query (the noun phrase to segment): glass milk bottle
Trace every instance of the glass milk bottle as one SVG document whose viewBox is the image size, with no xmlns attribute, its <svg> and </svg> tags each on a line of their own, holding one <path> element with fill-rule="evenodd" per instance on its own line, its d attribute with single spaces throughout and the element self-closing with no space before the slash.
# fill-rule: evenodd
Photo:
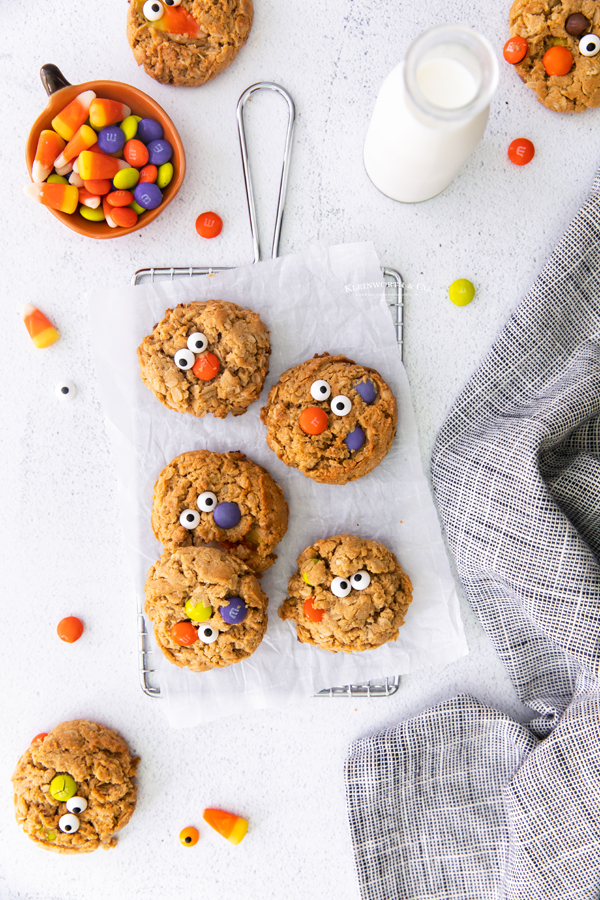
<svg viewBox="0 0 600 900">
<path fill-rule="evenodd" d="M 410 47 L 405 62 L 400 63 L 386 78 L 379 92 L 365 142 L 364 159 L 367 174 L 377 188 L 392 199 L 404 202 L 420 202 L 436 196 L 451 183 L 483 135 L 488 118 L 490 101 L 498 82 L 498 64 L 489 42 L 472 30 L 461 26 L 442 26 L 430 29 L 420 35 Z"/>
</svg>

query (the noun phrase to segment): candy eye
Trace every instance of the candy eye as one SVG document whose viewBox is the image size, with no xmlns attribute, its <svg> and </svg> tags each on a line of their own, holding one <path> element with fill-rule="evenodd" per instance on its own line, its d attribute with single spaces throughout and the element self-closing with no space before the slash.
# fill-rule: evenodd
<svg viewBox="0 0 600 900">
<path fill-rule="evenodd" d="M 181 2 L 181 0 L 163 0 L 166 6 L 170 7 L 179 6 Z"/>
<path fill-rule="evenodd" d="M 82 797 L 76 796 L 69 799 L 66 804 L 67 809 L 69 813 L 79 814 L 86 810 L 88 804 L 86 799 Z"/>
<path fill-rule="evenodd" d="M 191 530 L 197 527 L 200 522 L 200 514 L 196 510 L 186 509 L 181 513 L 179 521 L 184 528 Z"/>
<path fill-rule="evenodd" d="M 177 367 L 182 370 L 188 370 L 194 365 L 195 359 L 194 353 L 191 350 L 183 348 L 176 352 L 174 357 L 174 361 Z"/>
<path fill-rule="evenodd" d="M 207 491 L 199 495 L 197 502 L 198 509 L 202 511 L 211 512 L 215 509 L 217 502 L 217 496 L 213 492 Z"/>
<path fill-rule="evenodd" d="M 316 400 L 327 400 L 331 395 L 331 387 L 325 380 L 318 380 L 313 382 L 310 389 L 311 396 Z"/>
<path fill-rule="evenodd" d="M 352 410 L 352 404 L 350 399 L 343 395 L 338 395 L 331 401 L 331 409 L 334 414 L 341 417 L 345 416 Z"/>
<path fill-rule="evenodd" d="M 600 38 L 594 34 L 588 34 L 581 38 L 579 45 L 579 50 L 582 55 L 586 57 L 593 57 L 600 53 Z"/>
<path fill-rule="evenodd" d="M 68 813 L 60 817 L 58 824 L 61 831 L 67 833 L 74 833 L 78 831 L 79 827 L 79 819 L 74 814 Z"/>
<path fill-rule="evenodd" d="M 60 399 L 71 399 L 77 394 L 77 389 L 74 383 L 68 380 L 58 383 L 55 387 L 55 395 Z"/>
<path fill-rule="evenodd" d="M 357 590 L 363 590 L 369 586 L 371 581 L 369 573 L 365 570 L 361 570 L 353 575 L 350 580 L 352 587 Z"/>
<path fill-rule="evenodd" d="M 199 640 L 206 644 L 210 644 L 216 641 L 218 637 L 219 633 L 217 629 L 209 624 L 201 625 L 198 629 L 198 636 Z"/>
<path fill-rule="evenodd" d="M 351 585 L 348 579 L 340 577 L 333 578 L 331 585 L 331 592 L 337 597 L 342 598 L 348 596 L 351 591 Z"/>
<path fill-rule="evenodd" d="M 145 18 L 150 21 L 155 21 L 161 18 L 164 14 L 164 9 L 162 3 L 157 0 L 148 0 L 144 4 L 142 12 Z"/>
<path fill-rule="evenodd" d="M 195 332 L 188 337 L 187 342 L 187 346 L 189 350 L 195 353 L 203 352 L 208 346 L 208 339 L 203 333 Z"/>
</svg>

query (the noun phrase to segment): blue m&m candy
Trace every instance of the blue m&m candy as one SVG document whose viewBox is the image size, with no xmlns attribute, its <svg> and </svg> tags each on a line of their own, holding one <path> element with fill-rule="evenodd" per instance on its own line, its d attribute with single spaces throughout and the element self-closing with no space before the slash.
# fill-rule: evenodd
<svg viewBox="0 0 600 900">
<path fill-rule="evenodd" d="M 233 502 L 222 502 L 217 505 L 213 512 L 213 519 L 218 526 L 225 529 L 229 529 L 237 526 L 241 519 L 241 512 L 238 505 Z"/>
<path fill-rule="evenodd" d="M 116 125 L 111 125 L 103 128 L 98 132 L 97 143 L 99 149 L 108 154 L 119 152 L 123 147 L 125 142 L 125 135 L 122 129 Z"/>
<path fill-rule="evenodd" d="M 162 200 L 162 193 L 159 187 L 153 183 L 144 182 L 139 184 L 135 187 L 134 194 L 134 198 L 137 203 L 146 210 L 154 209 L 159 206 Z"/>
<path fill-rule="evenodd" d="M 364 431 L 360 426 L 356 426 L 354 430 L 348 434 L 344 440 L 344 442 L 352 452 L 359 449 L 364 445 L 366 439 Z"/>
<path fill-rule="evenodd" d="M 171 144 L 167 141 L 163 139 L 159 139 L 153 140 L 147 145 L 149 156 L 149 163 L 158 167 L 169 161 L 171 158 L 173 151 Z M 138 136 L 139 132 L 139 122 L 138 127 Z"/>
<path fill-rule="evenodd" d="M 152 141 L 163 139 L 164 132 L 162 126 L 155 120 L 148 118 L 142 118 L 137 124 L 136 138 L 146 144 L 148 144 Z"/>
<path fill-rule="evenodd" d="M 376 398 L 377 394 L 376 389 L 372 381 L 368 379 L 355 385 L 355 389 L 362 398 L 366 404 L 371 404 Z"/>
<path fill-rule="evenodd" d="M 242 622 L 246 618 L 247 612 L 247 606 L 241 597 L 228 598 L 228 605 L 219 607 L 219 611 L 223 620 L 229 624 L 236 624 Z"/>
</svg>

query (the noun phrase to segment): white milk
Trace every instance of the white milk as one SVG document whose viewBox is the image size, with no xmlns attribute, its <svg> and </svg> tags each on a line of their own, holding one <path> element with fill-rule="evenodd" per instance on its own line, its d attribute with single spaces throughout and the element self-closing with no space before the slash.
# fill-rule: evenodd
<svg viewBox="0 0 600 900">
<path fill-rule="evenodd" d="M 468 66 L 455 57 L 462 54 L 448 39 L 449 33 L 454 38 L 468 31 L 469 41 L 480 40 L 485 51 L 489 45 L 476 34 L 464 28 L 432 29 L 420 37 L 427 38 L 424 56 L 420 57 L 406 60 L 413 66 L 413 96 L 410 91 L 404 63 L 400 63 L 385 79 L 378 95 L 364 146 L 364 160 L 367 173 L 376 187 L 390 198 L 404 202 L 418 202 L 434 197 L 450 184 L 483 135 L 489 115 L 489 100 L 497 82 L 497 66 L 490 47 L 491 62 L 488 69 L 477 61 Z M 444 37 L 438 52 L 431 38 L 437 31 Z M 467 63 L 471 62 L 468 49 L 462 55 Z M 449 47 L 453 55 L 442 55 Z M 419 38 L 412 47 L 417 48 Z"/>
</svg>

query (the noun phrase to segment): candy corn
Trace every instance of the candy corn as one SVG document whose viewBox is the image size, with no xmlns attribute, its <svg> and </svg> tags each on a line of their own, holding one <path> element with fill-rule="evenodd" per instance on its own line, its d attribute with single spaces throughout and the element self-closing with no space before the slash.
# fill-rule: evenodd
<svg viewBox="0 0 600 900">
<path fill-rule="evenodd" d="M 79 191 L 75 185 L 51 183 L 33 183 L 25 186 L 24 191 L 26 195 L 48 207 L 70 214 L 74 212 L 77 208 Z"/>
<path fill-rule="evenodd" d="M 248 821 L 236 815 L 218 809 L 210 808 L 206 808 L 203 814 L 204 820 L 215 830 L 233 844 L 236 845 L 240 843 L 246 834 L 248 827 Z"/>
<path fill-rule="evenodd" d="M 114 124 L 123 120 L 131 114 L 131 108 L 117 101 L 97 98 L 92 100 L 89 109 L 89 117 L 91 126 L 97 130 L 106 126 Z"/>
<path fill-rule="evenodd" d="M 54 167 L 54 161 L 58 154 L 62 151 L 65 146 L 65 140 L 51 130 L 42 130 L 39 137 L 31 173 L 32 181 L 40 183 L 45 181 L 52 171 Z"/>
<path fill-rule="evenodd" d="M 99 153 L 94 153 L 88 150 L 83 150 L 78 157 L 78 166 L 79 174 L 84 181 L 103 179 L 112 179 L 121 167 L 119 160 Z"/>
<path fill-rule="evenodd" d="M 79 155 L 82 151 L 87 149 L 97 142 L 97 134 L 93 129 L 86 125 L 82 125 L 55 160 L 54 164 L 58 169 Z"/>
<path fill-rule="evenodd" d="M 109 227 L 113 228 L 117 227 L 116 223 L 113 219 L 112 215 L 113 211 L 113 207 L 108 203 L 106 195 L 102 197 L 102 207 L 106 221 Z"/>
<path fill-rule="evenodd" d="M 88 117 L 90 105 L 96 96 L 94 92 L 90 90 L 81 93 L 58 114 L 52 121 L 52 128 L 63 138 L 69 142 L 79 128 L 85 123 Z"/>
<path fill-rule="evenodd" d="M 206 32 L 202 25 L 186 10 L 182 6 L 165 7 L 163 16 L 157 21 L 151 22 L 152 26 L 158 30 L 173 34 L 184 34 L 191 38 L 197 38 Z"/>
<path fill-rule="evenodd" d="M 79 189 L 79 202 L 89 208 L 94 209 L 98 208 L 102 201 L 101 196 L 90 192 L 84 187 Z"/>
<path fill-rule="evenodd" d="M 56 174 L 61 176 L 65 176 L 74 170 L 73 162 L 70 162 L 55 170 Z"/>
<path fill-rule="evenodd" d="M 23 320 L 30 336 L 35 346 L 39 349 L 45 348 L 56 342 L 59 338 L 59 333 L 45 315 L 38 309 L 30 304 L 25 304 L 22 311 Z"/>
</svg>

